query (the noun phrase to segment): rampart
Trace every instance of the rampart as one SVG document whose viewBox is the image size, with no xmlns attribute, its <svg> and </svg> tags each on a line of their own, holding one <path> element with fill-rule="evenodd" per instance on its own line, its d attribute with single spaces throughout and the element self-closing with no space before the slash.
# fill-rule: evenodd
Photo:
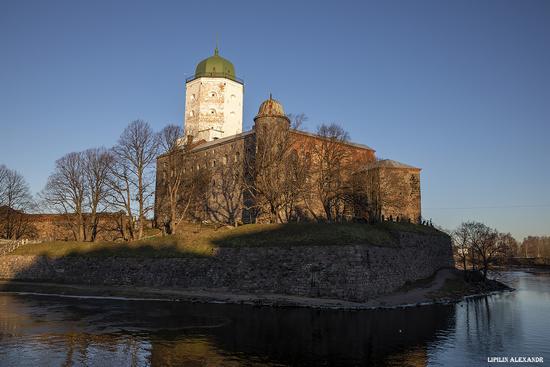
<svg viewBox="0 0 550 367">
<path fill-rule="evenodd" d="M 429 277 L 438 269 L 454 265 L 449 237 L 444 235 L 432 235 L 407 232 L 400 232 L 395 246 L 350 245 L 318 246 L 228 247 L 220 247 L 209 256 L 174 258 L 107 258 L 74 256 L 52 259 L 41 256 L 23 256 L 9 255 L 0 257 L 0 279 L 29 281 L 110 286 L 127 286 L 180 289 L 191 289 L 240 293 L 267 293 L 361 301 L 365 301 L 397 289 L 406 283 Z"/>
</svg>

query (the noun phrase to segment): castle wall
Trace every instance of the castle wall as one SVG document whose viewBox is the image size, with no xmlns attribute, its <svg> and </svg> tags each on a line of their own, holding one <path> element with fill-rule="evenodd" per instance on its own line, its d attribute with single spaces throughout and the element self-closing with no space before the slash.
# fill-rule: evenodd
<svg viewBox="0 0 550 367">
<path fill-rule="evenodd" d="M 22 238 L 46 241 L 67 240 L 71 241 L 76 240 L 75 234 L 72 229 L 69 220 L 75 220 L 74 215 L 67 216 L 63 214 L 23 214 L 26 225 L 30 228 Z M 102 241 L 111 241 L 122 238 L 122 231 L 121 227 L 128 224 L 128 219 L 125 215 L 116 213 L 102 213 L 98 215 L 98 227 L 97 240 Z M 90 214 L 84 214 L 84 219 L 85 223 L 90 223 Z"/>
<path fill-rule="evenodd" d="M 218 141 L 199 144 L 188 152 L 185 156 L 180 152 L 173 154 L 181 154 L 182 158 L 175 159 L 167 155 L 160 156 L 157 161 L 157 169 L 155 217 L 159 226 L 169 220 L 169 203 L 167 197 L 167 183 L 173 170 L 184 170 L 185 175 L 200 166 L 208 168 L 211 179 L 205 198 L 192 208 L 186 218 L 188 220 L 209 220 L 214 222 L 231 224 L 242 223 L 266 222 L 270 221 L 269 211 L 260 210 L 255 213 L 243 209 L 251 206 L 250 198 L 247 198 L 243 183 L 247 173 L 248 165 L 252 163 L 256 145 L 261 140 L 261 129 L 230 139 L 222 139 Z M 294 151 L 304 160 L 308 154 L 312 159 L 312 174 L 308 182 L 304 182 L 303 186 L 308 188 L 307 198 L 296 203 L 296 215 L 302 220 L 313 220 L 326 217 L 324 208 L 315 190 L 315 164 L 316 150 L 324 140 L 312 134 L 291 130 L 285 138 L 290 139 L 290 151 Z M 350 172 L 375 161 L 374 150 L 357 144 L 343 144 L 339 146 L 344 152 L 345 160 L 344 165 L 348 166 Z M 263 117 L 261 123 L 272 128 L 278 123 L 270 117 Z M 348 208 L 351 218 L 357 218 L 356 208 Z M 349 171 L 342 174 L 349 180 Z M 368 215 L 361 215 L 361 218 L 368 218 Z M 270 134 L 274 131 L 269 129 Z"/>
<path fill-rule="evenodd" d="M 387 219 L 419 222 L 421 218 L 421 200 L 420 177 L 420 170 L 414 169 L 387 167 L 379 167 L 369 169 L 367 175 L 367 186 L 370 187 L 369 194 L 369 200 L 372 204 L 372 209 L 376 212 L 375 217 Z"/>
<path fill-rule="evenodd" d="M 255 137 L 244 134 L 234 139 L 227 139 L 216 141 L 216 144 L 204 147 L 199 146 L 184 155 L 181 151 L 177 153 L 182 157 L 175 160 L 168 155 L 160 156 L 157 160 L 157 168 L 155 206 L 155 217 L 158 226 L 170 219 L 170 204 L 168 198 L 167 186 L 170 179 L 171 170 L 183 170 L 183 174 L 190 176 L 200 168 L 207 170 L 211 180 L 206 187 L 205 197 L 197 202 L 192 204 L 188 210 L 188 214 L 184 219 L 189 221 L 208 220 L 220 223 L 235 224 L 249 221 L 243 219 L 243 205 L 245 198 L 243 191 L 243 182 L 247 147 Z"/>
<path fill-rule="evenodd" d="M 366 301 L 374 297 L 389 293 L 409 282 L 428 277 L 441 268 L 454 266 L 450 238 L 444 234 L 432 235 L 403 232 L 398 234 L 398 243 L 393 247 L 383 247 L 363 245 L 333 246 L 300 246 L 292 247 L 283 245 L 272 247 L 220 248 L 210 256 L 182 258 L 110 258 L 72 257 L 53 259 L 37 256 L 20 256 L 10 255 L 2 257 L 0 263 L 0 279 L 97 285 L 122 286 L 162 287 L 243 293 L 273 293 L 300 296 L 341 299 L 355 301 Z"/>
</svg>

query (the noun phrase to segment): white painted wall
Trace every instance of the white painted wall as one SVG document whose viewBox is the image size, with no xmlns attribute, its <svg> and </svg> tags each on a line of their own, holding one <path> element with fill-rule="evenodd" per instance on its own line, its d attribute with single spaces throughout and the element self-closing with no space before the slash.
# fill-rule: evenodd
<svg viewBox="0 0 550 367">
<path fill-rule="evenodd" d="M 186 97 L 184 122 L 185 136 L 189 135 L 193 135 L 195 139 L 204 139 L 209 141 L 215 138 L 220 138 L 237 134 L 242 132 L 243 104 L 243 85 L 229 79 L 223 78 L 216 78 L 202 77 L 192 80 L 186 84 Z"/>
</svg>

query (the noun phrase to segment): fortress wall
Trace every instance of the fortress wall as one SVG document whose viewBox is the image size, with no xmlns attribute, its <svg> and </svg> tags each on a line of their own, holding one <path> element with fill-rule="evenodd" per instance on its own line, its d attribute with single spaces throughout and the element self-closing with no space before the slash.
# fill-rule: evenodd
<svg viewBox="0 0 550 367">
<path fill-rule="evenodd" d="M 352 245 L 338 246 L 220 248 L 218 252 L 209 257 L 181 258 L 102 258 L 70 257 L 53 259 L 37 256 L 0 256 L 0 279 L 97 285 L 115 285 L 165 288 L 167 287 L 243 293 L 269 293 L 363 301 L 393 291 L 408 282 L 428 277 L 442 267 L 454 266 L 449 237 L 401 233 L 398 247 L 387 247 Z"/>
</svg>

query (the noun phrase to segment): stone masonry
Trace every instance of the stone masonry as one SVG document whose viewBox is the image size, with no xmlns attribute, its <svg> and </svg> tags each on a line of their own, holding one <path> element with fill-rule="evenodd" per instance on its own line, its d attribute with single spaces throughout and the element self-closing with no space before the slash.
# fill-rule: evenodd
<svg viewBox="0 0 550 367">
<path fill-rule="evenodd" d="M 127 286 L 218 291 L 250 294 L 266 293 L 362 301 L 394 291 L 406 283 L 428 277 L 441 268 L 454 266 L 452 257 L 450 237 L 443 235 L 424 235 L 402 231 L 394 248 L 366 245 L 326 246 L 286 246 L 268 247 L 218 248 L 211 256 L 182 258 L 111 258 L 71 257 L 52 259 L 39 256 L 22 256 L 10 255 L 0 258 L 0 279 L 111 286 Z"/>
</svg>

